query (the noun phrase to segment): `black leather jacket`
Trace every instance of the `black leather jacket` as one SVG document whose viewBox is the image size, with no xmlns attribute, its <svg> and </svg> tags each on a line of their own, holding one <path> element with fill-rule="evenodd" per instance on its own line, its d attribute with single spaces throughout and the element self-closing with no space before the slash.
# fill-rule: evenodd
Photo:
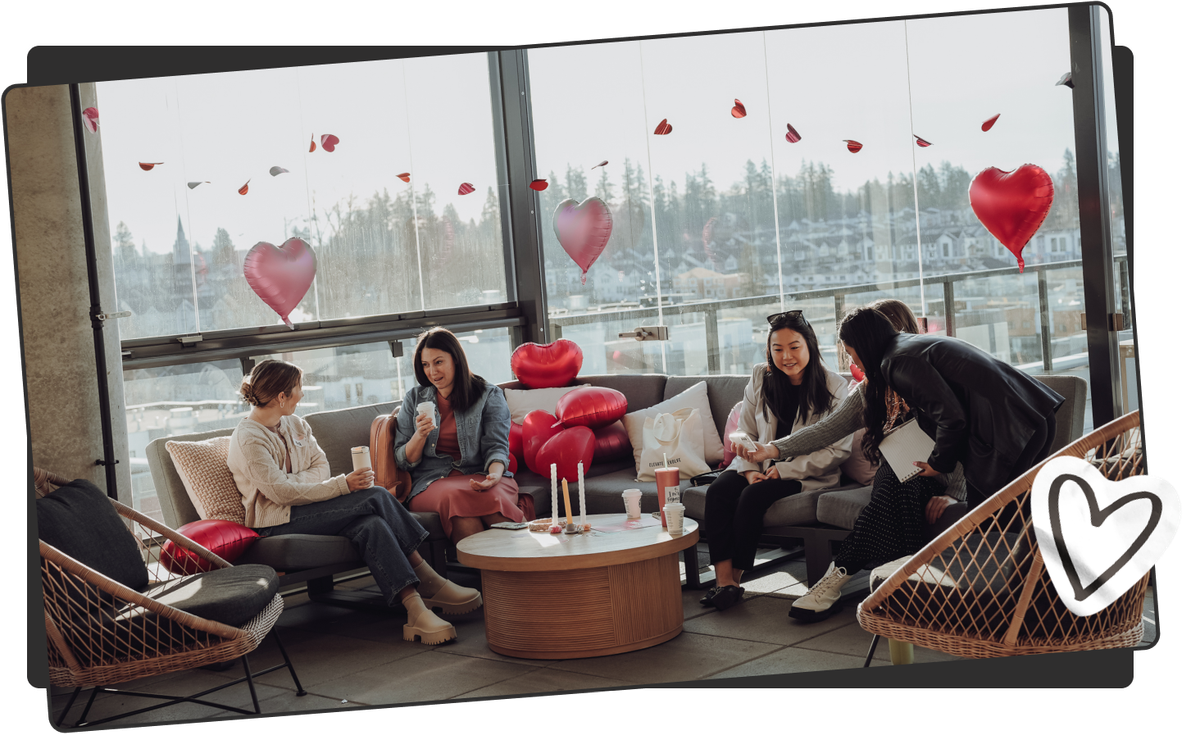
<svg viewBox="0 0 1200 734">
<path fill-rule="evenodd" d="M 885 382 L 916 412 L 920 427 L 936 441 L 928 464 L 938 471 L 949 474 L 961 460 L 967 482 L 985 492 L 999 490 L 1009 478 L 1013 467 L 1032 435 L 1066 399 L 1033 378 L 966 342 L 956 338 L 900 333 L 884 353 L 881 369 Z"/>
</svg>

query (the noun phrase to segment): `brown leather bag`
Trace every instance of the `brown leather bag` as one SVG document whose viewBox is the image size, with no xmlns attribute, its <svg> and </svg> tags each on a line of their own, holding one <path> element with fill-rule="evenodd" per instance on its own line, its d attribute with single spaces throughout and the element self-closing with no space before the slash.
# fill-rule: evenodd
<svg viewBox="0 0 1200 734">
<path fill-rule="evenodd" d="M 372 420 L 369 446 L 372 469 L 375 475 L 375 484 L 386 489 L 402 502 L 406 500 L 412 489 L 412 481 L 409 473 L 398 468 L 394 455 L 394 442 L 399 406 L 389 415 L 379 415 Z"/>
</svg>

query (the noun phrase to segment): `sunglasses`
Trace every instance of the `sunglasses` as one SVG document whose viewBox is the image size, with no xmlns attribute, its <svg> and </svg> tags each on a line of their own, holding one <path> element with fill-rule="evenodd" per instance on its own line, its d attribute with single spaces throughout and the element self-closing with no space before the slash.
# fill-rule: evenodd
<svg viewBox="0 0 1200 734">
<path fill-rule="evenodd" d="M 778 327 L 778 325 L 789 319 L 794 319 L 799 321 L 803 324 L 807 325 L 808 323 L 803 314 L 803 310 L 792 310 L 773 314 L 767 317 L 768 324 L 773 329 Z"/>
</svg>

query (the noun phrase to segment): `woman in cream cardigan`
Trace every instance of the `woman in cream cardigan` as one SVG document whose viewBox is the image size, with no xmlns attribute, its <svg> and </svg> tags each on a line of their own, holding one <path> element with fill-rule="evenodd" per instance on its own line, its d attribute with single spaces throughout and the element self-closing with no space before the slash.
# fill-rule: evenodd
<svg viewBox="0 0 1200 734">
<path fill-rule="evenodd" d="M 769 507 L 779 499 L 802 492 L 835 487 L 840 483 L 839 465 L 850 456 L 851 436 L 847 436 L 819 450 L 784 461 L 755 463 L 739 457 L 710 485 L 705 496 L 705 529 L 717 584 L 700 602 L 723 611 L 738 602 L 743 594 L 739 581 L 744 571 L 752 567 L 764 517 Z M 738 428 L 754 441 L 761 442 L 784 437 L 816 421 L 834 409 L 847 394 L 847 381 L 835 372 L 826 370 L 821 359 L 815 332 L 799 310 L 768 316 L 767 362 L 756 365 L 745 390 Z"/>
<path fill-rule="evenodd" d="M 241 397 L 252 406 L 249 416 L 240 421 L 232 434 L 227 462 L 247 510 L 245 523 L 263 537 L 284 534 L 341 535 L 352 542 L 374 576 L 389 606 L 403 604 L 409 616 L 403 630 L 405 640 L 434 645 L 456 638 L 454 627 L 438 617 L 430 608 L 437 605 L 446 615 L 466 613 L 482 605 L 480 593 L 442 578 L 416 551 L 428 533 L 385 489 L 373 485 L 374 473 L 368 468 L 332 477 L 326 456 L 315 440 L 307 422 L 293 414 L 303 396 L 301 371 L 297 366 L 276 359 L 259 362 L 241 385 Z"/>
</svg>

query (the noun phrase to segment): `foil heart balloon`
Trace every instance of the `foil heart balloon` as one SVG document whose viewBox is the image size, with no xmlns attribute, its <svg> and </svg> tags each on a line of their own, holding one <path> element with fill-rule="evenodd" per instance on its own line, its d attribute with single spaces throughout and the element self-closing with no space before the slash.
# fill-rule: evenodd
<svg viewBox="0 0 1200 734">
<path fill-rule="evenodd" d="M 513 351 L 510 361 L 512 372 L 522 384 L 535 389 L 566 386 L 574 380 L 582 367 L 583 355 L 581 348 L 575 342 L 565 339 L 560 339 L 547 345 L 529 342 L 521 345 Z"/>
<path fill-rule="evenodd" d="M 621 418 L 627 412 L 627 397 L 618 390 L 595 386 L 577 388 L 565 394 L 556 402 L 556 413 L 563 427 L 585 426 L 595 429 L 609 425 Z"/>
<path fill-rule="evenodd" d="M 582 462 L 585 476 L 592 466 L 596 442 L 594 434 L 590 428 L 579 426 L 567 429 L 551 438 L 543 444 L 537 454 L 533 467 L 535 472 L 544 477 L 550 478 L 550 464 L 557 464 L 557 477 L 572 482 L 578 482 L 578 464 Z"/>
<path fill-rule="evenodd" d="M 593 429 L 595 440 L 595 449 L 593 457 L 593 462 L 609 462 L 632 456 L 633 449 L 627 432 L 622 422 L 618 421 L 602 428 Z"/>
<path fill-rule="evenodd" d="M 509 447 L 510 453 L 515 457 L 523 457 L 522 425 L 510 420 L 509 441 Z M 515 462 L 510 466 L 510 470 L 515 472 L 517 464 Z"/>
<path fill-rule="evenodd" d="M 971 183 L 969 197 L 972 209 L 985 228 L 1012 252 L 1018 261 L 1019 271 L 1023 272 L 1024 262 L 1021 252 L 1048 215 L 1053 199 L 1053 184 L 1049 175 L 1037 165 L 1027 164 L 1007 173 L 992 166 L 979 173 Z"/>
<path fill-rule="evenodd" d="M 290 328 L 296 328 L 287 317 L 305 296 L 312 284 L 316 269 L 315 255 L 311 247 L 302 239 L 292 237 L 279 247 L 261 241 L 251 248 L 244 261 L 244 274 L 249 285 L 259 298 L 278 314 Z"/>
<path fill-rule="evenodd" d="M 580 203 L 571 198 L 560 203 L 554 212 L 553 227 L 560 244 L 567 253 L 582 269 L 582 282 L 586 284 L 586 275 L 588 270 L 604 250 L 612 233 L 613 219 L 608 206 L 600 199 L 591 197 Z"/>
<path fill-rule="evenodd" d="M 550 439 L 563 431 L 562 427 L 557 425 L 557 419 L 550 413 L 540 410 L 533 410 L 526 415 L 521 427 L 523 450 L 523 457 L 526 467 L 535 469 L 536 458 L 539 451 Z"/>
</svg>

